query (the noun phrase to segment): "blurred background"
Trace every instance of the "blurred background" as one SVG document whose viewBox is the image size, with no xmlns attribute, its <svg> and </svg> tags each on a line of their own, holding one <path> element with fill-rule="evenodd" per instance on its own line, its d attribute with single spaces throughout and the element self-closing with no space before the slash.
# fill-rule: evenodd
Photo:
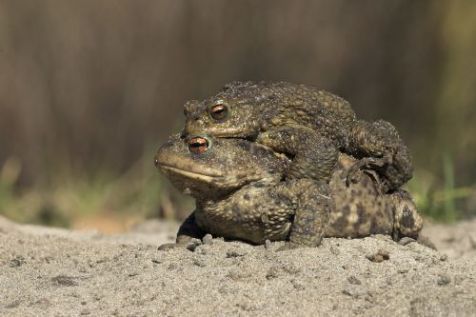
<svg viewBox="0 0 476 317">
<path fill-rule="evenodd" d="M 104 232 L 118 232 L 146 218 L 181 219 L 192 209 L 191 201 L 173 190 L 153 166 L 153 154 L 167 136 L 180 130 L 183 123 L 182 106 L 188 99 L 200 99 L 215 93 L 226 83 L 235 80 L 282 80 L 313 85 L 333 92 L 349 100 L 360 117 L 369 120 L 382 118 L 395 124 L 414 155 L 415 177 L 408 186 L 416 198 L 420 210 L 433 219 L 449 222 L 476 215 L 476 1 L 370 0 L 231 1 L 215 0 L 186 1 L 68 0 L 0 0 L 0 213 L 18 221 L 79 228 L 95 227 Z"/>
</svg>

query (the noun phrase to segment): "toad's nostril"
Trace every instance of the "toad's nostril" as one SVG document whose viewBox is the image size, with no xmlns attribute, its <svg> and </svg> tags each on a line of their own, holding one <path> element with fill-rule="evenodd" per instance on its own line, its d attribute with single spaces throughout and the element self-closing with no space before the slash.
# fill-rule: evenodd
<svg viewBox="0 0 476 317">
<path fill-rule="evenodd" d="M 180 133 L 180 139 L 183 140 L 186 138 L 187 134 L 184 128 Z"/>
<path fill-rule="evenodd" d="M 195 100 L 191 100 L 191 101 L 186 102 L 184 106 L 184 114 L 185 116 L 189 116 L 193 114 L 198 109 L 199 105 L 199 101 Z"/>
</svg>

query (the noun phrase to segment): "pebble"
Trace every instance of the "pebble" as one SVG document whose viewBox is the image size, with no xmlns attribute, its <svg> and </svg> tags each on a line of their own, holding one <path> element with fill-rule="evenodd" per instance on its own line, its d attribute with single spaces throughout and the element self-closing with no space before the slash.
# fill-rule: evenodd
<svg viewBox="0 0 476 317">
<path fill-rule="evenodd" d="M 376 252 L 378 253 L 368 255 L 365 257 L 369 260 L 373 262 L 379 263 L 390 259 L 389 252 L 381 249 Z"/>
<path fill-rule="evenodd" d="M 213 238 L 211 234 L 206 234 L 202 239 L 203 244 L 208 245 L 214 244 L 213 243 Z"/>
<path fill-rule="evenodd" d="M 398 244 L 405 246 L 411 243 L 417 242 L 416 241 L 416 240 L 412 238 L 408 237 L 405 237 L 401 238 L 398 242 Z"/>
<path fill-rule="evenodd" d="M 335 246 L 331 246 L 330 249 L 330 251 L 333 255 L 338 256 L 340 254 L 340 250 L 336 247 Z"/>
<path fill-rule="evenodd" d="M 265 241 L 265 248 L 266 250 L 270 250 L 272 246 L 272 244 L 270 240 L 268 239 L 266 240 Z"/>
<path fill-rule="evenodd" d="M 440 286 L 448 285 L 451 281 L 451 278 L 447 275 L 439 275 L 438 279 L 437 280 L 437 284 Z"/>
<path fill-rule="evenodd" d="M 361 281 L 357 278 L 354 276 L 349 276 L 348 279 L 347 279 L 350 284 L 357 285 L 361 285 Z"/>
</svg>

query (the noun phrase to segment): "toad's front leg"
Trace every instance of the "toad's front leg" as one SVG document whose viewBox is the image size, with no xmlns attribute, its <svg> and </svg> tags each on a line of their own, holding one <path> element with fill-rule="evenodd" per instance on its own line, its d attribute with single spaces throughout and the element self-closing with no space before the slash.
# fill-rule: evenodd
<svg viewBox="0 0 476 317">
<path fill-rule="evenodd" d="M 179 247 L 186 248 L 192 250 L 199 244 L 201 239 L 205 236 L 206 232 L 200 228 L 197 224 L 195 220 L 195 211 L 193 211 L 182 224 L 179 229 L 177 235 L 175 243 L 168 243 L 160 245 L 157 249 L 161 251 Z"/>
<path fill-rule="evenodd" d="M 334 202 L 330 194 L 330 190 L 329 185 L 324 182 L 318 182 L 308 179 L 290 181 L 286 190 L 297 195 L 298 201 L 297 208 L 294 217 L 289 236 L 289 242 L 280 250 L 287 249 L 291 249 L 301 247 L 316 247 L 320 245 L 329 217 L 329 213 L 334 209 Z"/>
<path fill-rule="evenodd" d="M 324 181 L 328 182 L 336 165 L 338 157 L 338 150 L 333 141 L 322 136 L 313 130 L 305 127 L 295 126 L 283 126 L 285 127 L 274 128 L 261 133 L 257 138 L 257 142 L 265 145 L 278 152 L 285 153 L 293 158 L 292 163 L 287 171 L 285 175 L 287 179 L 295 179 L 308 178 L 319 181 Z"/>
</svg>

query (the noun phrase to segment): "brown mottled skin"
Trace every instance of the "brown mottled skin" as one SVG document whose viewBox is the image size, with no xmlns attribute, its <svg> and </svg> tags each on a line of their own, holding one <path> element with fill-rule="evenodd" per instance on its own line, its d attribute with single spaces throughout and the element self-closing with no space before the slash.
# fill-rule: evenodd
<svg viewBox="0 0 476 317">
<path fill-rule="evenodd" d="M 217 94 L 203 101 L 191 101 L 185 104 L 186 124 L 184 134 L 206 134 L 218 137 L 230 137 L 254 140 L 270 147 L 277 152 L 284 153 L 293 158 L 293 162 L 285 174 L 287 178 L 310 178 L 317 180 L 328 181 L 336 164 L 339 151 L 360 159 L 354 167 L 348 170 L 348 181 L 358 181 L 359 169 L 372 169 L 377 172 L 382 183 L 381 189 L 385 192 L 397 190 L 412 177 L 412 165 L 409 151 L 400 138 L 394 126 L 383 120 L 372 122 L 358 120 L 349 103 L 343 99 L 331 93 L 308 86 L 283 82 L 234 82 L 227 85 Z M 216 113 L 216 106 L 220 107 Z"/>
<path fill-rule="evenodd" d="M 406 236 L 416 238 L 422 226 L 422 221 L 409 195 L 402 190 L 391 194 L 381 194 L 377 183 L 361 170 L 358 182 L 347 185 L 345 179 L 346 172 L 356 161 L 349 156 L 341 153 L 336 168 L 329 183 L 315 181 L 308 178 L 283 180 L 283 174 L 291 162 L 286 156 L 278 154 L 259 144 L 241 139 L 172 136 L 159 150 L 156 156 L 156 163 L 176 187 L 196 198 L 196 209 L 182 225 L 177 236 L 177 245 L 186 245 L 194 238 L 200 239 L 207 233 L 229 239 L 238 239 L 261 245 L 267 240 L 289 240 L 288 247 L 309 246 L 319 246 L 322 237 L 362 237 L 377 233 L 391 235 L 395 238 Z M 202 142 L 202 147 L 197 151 L 197 139 Z M 173 245 L 164 245 L 163 250 Z"/>
</svg>

